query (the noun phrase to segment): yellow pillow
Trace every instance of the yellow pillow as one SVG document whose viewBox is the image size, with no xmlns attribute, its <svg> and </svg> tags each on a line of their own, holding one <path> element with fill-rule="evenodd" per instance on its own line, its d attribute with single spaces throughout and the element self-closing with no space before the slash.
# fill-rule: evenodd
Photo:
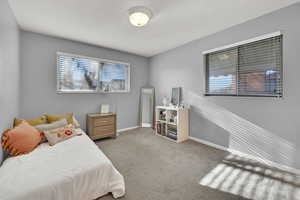
<svg viewBox="0 0 300 200">
<path fill-rule="evenodd" d="M 22 121 L 26 121 L 28 123 L 32 126 L 34 126 L 42 124 L 46 124 L 48 123 L 47 120 L 46 116 L 42 116 L 40 117 L 28 119 L 24 120 L 26 119 L 19 119 L 15 118 L 14 121 L 14 127 L 15 127 L 22 123 Z"/>
<path fill-rule="evenodd" d="M 74 123 L 73 120 L 73 114 L 71 113 L 69 113 L 67 114 L 51 115 L 46 115 L 48 123 L 54 123 L 52 122 L 58 121 L 65 118 L 67 120 L 68 124 L 72 124 Z"/>
</svg>

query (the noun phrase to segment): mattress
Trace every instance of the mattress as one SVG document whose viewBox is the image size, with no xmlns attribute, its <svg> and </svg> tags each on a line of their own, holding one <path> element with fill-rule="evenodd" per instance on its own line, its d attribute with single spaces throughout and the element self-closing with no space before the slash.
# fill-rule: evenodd
<svg viewBox="0 0 300 200">
<path fill-rule="evenodd" d="M 115 168 L 111 162 L 104 154 L 84 132 L 83 135 L 73 137 L 63 142 L 57 144 L 49 147 L 48 143 L 44 143 L 39 146 L 31 153 L 24 155 L 15 157 L 11 157 L 5 160 L 0 168 L 0 199 L 3 200 L 92 200 L 111 192 L 114 198 L 122 197 L 125 192 L 124 178 Z M 77 131 L 83 131 L 78 128 Z"/>
</svg>

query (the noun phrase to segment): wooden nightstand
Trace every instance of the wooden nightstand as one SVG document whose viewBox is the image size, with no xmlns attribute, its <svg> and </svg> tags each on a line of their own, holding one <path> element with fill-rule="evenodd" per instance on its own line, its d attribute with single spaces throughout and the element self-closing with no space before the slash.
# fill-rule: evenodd
<svg viewBox="0 0 300 200">
<path fill-rule="evenodd" d="M 90 138 L 94 140 L 109 137 L 116 137 L 116 114 L 114 113 L 105 114 L 95 113 L 90 113 L 92 114 L 87 114 L 86 124 L 87 130 L 87 132 Z"/>
</svg>

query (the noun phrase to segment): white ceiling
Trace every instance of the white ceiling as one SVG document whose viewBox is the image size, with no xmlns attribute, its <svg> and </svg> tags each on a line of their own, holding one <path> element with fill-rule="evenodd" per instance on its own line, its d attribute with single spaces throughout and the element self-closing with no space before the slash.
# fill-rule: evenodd
<svg viewBox="0 0 300 200">
<path fill-rule="evenodd" d="M 149 57 L 181 45 L 190 41 L 200 38 L 273 11 L 300 1 L 300 0 L 8 0 L 19 24 L 22 29 L 39 33 L 60 37 L 128 52 Z M 147 26 L 142 28 L 137 28 L 130 25 L 128 21 L 128 9 L 139 5 L 143 5 L 151 9 L 155 15 Z"/>
</svg>

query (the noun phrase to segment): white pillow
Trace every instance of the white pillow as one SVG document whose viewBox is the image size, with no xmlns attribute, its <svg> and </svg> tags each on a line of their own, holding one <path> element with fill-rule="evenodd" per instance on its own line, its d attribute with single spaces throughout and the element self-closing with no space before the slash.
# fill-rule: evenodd
<svg viewBox="0 0 300 200">
<path fill-rule="evenodd" d="M 59 128 L 46 131 L 44 131 L 44 134 L 48 141 L 50 146 L 52 146 L 60 142 L 70 138 L 74 136 L 81 135 L 82 135 L 82 133 L 76 130 L 73 124 L 69 124 L 67 125 Z"/>
<path fill-rule="evenodd" d="M 50 130 L 55 129 L 66 126 L 68 123 L 66 119 L 61 119 L 61 120 L 53 122 L 54 123 L 47 124 L 43 124 L 35 126 L 35 128 L 39 130 L 41 132 L 47 131 Z"/>
<path fill-rule="evenodd" d="M 41 143 L 47 142 L 47 139 L 44 134 L 45 131 L 51 130 L 66 126 L 68 123 L 66 119 L 61 119 L 61 120 L 48 124 L 43 124 L 35 126 L 36 129 L 43 134 L 42 137 Z"/>
</svg>

